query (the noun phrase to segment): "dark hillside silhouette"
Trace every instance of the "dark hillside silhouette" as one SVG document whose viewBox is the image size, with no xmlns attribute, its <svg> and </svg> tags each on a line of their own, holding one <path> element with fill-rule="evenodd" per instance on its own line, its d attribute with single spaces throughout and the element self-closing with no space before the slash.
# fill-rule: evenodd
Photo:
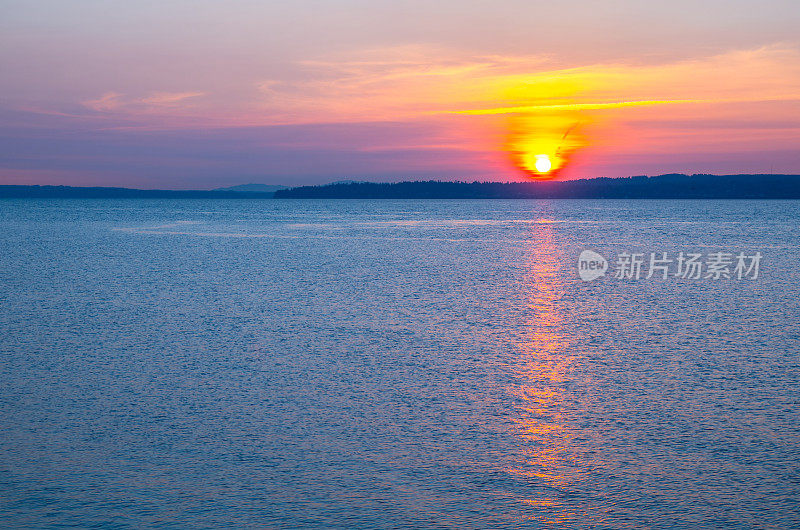
<svg viewBox="0 0 800 530">
<path fill-rule="evenodd" d="M 614 199 L 800 199 L 800 175 L 696 175 L 669 174 L 652 177 L 641 176 L 625 178 L 599 178 L 565 181 L 547 181 L 512 183 L 488 182 L 419 181 L 391 183 L 347 183 L 318 186 L 305 186 L 275 191 L 275 198 L 382 199 L 515 199 L 519 198 Z"/>
</svg>

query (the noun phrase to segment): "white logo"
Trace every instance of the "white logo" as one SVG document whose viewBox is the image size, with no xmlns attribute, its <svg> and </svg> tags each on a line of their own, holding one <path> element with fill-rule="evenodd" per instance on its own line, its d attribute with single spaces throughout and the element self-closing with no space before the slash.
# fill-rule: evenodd
<svg viewBox="0 0 800 530">
<path fill-rule="evenodd" d="M 585 250 L 581 252 L 578 261 L 578 271 L 580 278 L 584 281 L 591 281 L 604 276 L 608 268 L 608 262 L 602 255 L 590 250 Z"/>
</svg>

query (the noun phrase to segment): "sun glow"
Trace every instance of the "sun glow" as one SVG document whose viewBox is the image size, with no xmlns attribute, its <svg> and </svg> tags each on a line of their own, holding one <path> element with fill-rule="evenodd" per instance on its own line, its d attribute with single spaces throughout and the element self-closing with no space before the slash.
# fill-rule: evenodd
<svg viewBox="0 0 800 530">
<path fill-rule="evenodd" d="M 530 113 L 509 116 L 508 131 L 504 149 L 509 155 L 513 164 L 530 177 L 539 180 L 547 180 L 557 178 L 570 161 L 574 152 L 588 143 L 581 131 L 583 123 L 587 122 L 587 117 L 575 112 Z"/>
</svg>

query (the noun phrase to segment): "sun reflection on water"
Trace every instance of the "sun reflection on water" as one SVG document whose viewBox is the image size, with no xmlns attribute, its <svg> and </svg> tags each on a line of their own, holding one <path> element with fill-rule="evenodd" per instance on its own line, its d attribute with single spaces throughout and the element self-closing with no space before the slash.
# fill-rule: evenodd
<svg viewBox="0 0 800 530">
<path fill-rule="evenodd" d="M 515 433 L 519 441 L 520 457 L 515 466 L 508 468 L 507 472 L 532 484 L 549 486 L 554 493 L 518 500 L 531 508 L 529 518 L 554 523 L 590 518 L 587 512 L 564 500 L 563 494 L 574 490 L 576 482 L 585 471 L 584 463 L 575 453 L 572 442 L 578 434 L 567 415 L 572 400 L 569 392 L 570 372 L 579 361 L 574 335 L 570 333 L 561 304 L 565 294 L 564 280 L 560 275 L 567 258 L 556 243 L 553 223 L 545 219 L 531 225 L 531 247 L 528 253 L 527 270 L 524 282 L 528 320 L 511 369 L 516 381 L 509 390 L 516 402 Z"/>
</svg>

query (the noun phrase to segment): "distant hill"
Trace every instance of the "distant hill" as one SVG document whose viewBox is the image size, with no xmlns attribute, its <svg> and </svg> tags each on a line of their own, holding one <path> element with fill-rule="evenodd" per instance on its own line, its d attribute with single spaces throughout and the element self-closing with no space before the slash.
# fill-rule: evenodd
<svg viewBox="0 0 800 530">
<path fill-rule="evenodd" d="M 762 174 L 746 175 L 668 174 L 653 177 L 641 176 L 625 178 L 598 178 L 567 181 L 535 181 L 518 183 L 423 181 L 388 183 L 337 183 L 320 186 L 305 186 L 275 191 L 275 197 L 281 199 L 299 198 L 311 199 L 546 199 L 800 199 L 800 175 L 770 175 Z"/>
<path fill-rule="evenodd" d="M 222 188 L 218 188 L 212 191 L 250 192 L 273 193 L 278 190 L 288 188 L 288 186 L 253 183 L 245 184 Z"/>
<path fill-rule="evenodd" d="M 256 192 L 205 190 L 147 190 L 112 187 L 82 187 L 60 186 L 18 185 L 0 185 L 0 198 L 180 198 L 199 199 L 216 198 L 241 199 L 245 198 L 268 199 L 273 198 L 273 192 Z"/>
</svg>

